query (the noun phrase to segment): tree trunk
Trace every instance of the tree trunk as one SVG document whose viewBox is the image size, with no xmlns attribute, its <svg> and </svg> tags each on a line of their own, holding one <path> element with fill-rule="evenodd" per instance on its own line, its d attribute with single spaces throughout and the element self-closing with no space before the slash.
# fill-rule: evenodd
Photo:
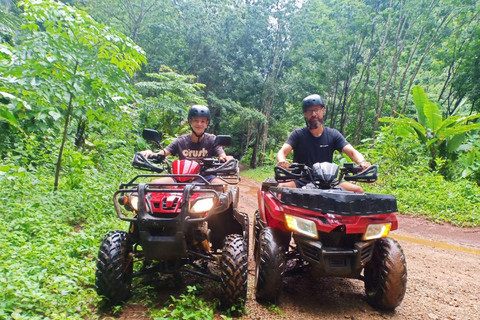
<svg viewBox="0 0 480 320">
<path fill-rule="evenodd" d="M 55 176 L 54 186 L 54 190 L 55 192 L 58 188 L 59 178 L 60 172 L 63 153 L 65 143 L 70 119 L 73 109 L 73 100 L 74 96 L 73 93 L 70 93 L 68 106 L 67 115 L 65 122 L 64 129 L 61 146 L 59 152 L 57 160 Z M 74 79 L 75 79 L 76 72 L 78 67 L 78 61 L 75 66 L 73 74 L 74 74 L 73 80 Z M 72 87 L 74 87 L 74 83 L 71 83 Z"/>
<path fill-rule="evenodd" d="M 257 166 L 257 156 L 259 144 L 261 133 L 261 126 L 259 123 L 257 126 L 257 136 L 255 139 L 255 144 L 253 150 L 251 159 L 250 163 L 250 167 L 254 170 Z"/>
<path fill-rule="evenodd" d="M 74 94 L 70 93 L 68 108 L 67 115 L 64 127 L 64 129 L 61 146 L 59 152 L 57 160 L 55 176 L 54 187 L 54 191 L 58 190 L 59 176 L 60 172 L 63 153 L 64 147 L 66 140 L 66 139 L 68 128 L 69 123 L 73 108 L 73 95 Z"/>
</svg>

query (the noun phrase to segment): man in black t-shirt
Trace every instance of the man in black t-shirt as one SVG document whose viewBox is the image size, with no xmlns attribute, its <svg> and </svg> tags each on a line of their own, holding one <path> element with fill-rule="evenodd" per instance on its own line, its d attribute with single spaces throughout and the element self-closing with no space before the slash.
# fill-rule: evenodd
<svg viewBox="0 0 480 320">
<path fill-rule="evenodd" d="M 357 164 L 361 166 L 364 170 L 372 165 L 365 160 L 364 156 L 351 145 L 345 139 L 336 129 L 328 128 L 323 126 L 325 111 L 325 103 L 319 95 L 315 94 L 306 97 L 302 103 L 303 112 L 308 126 L 294 130 L 277 154 L 278 167 L 288 168 L 290 164 L 286 159 L 292 150 L 294 151 L 293 160 L 296 163 L 301 163 L 311 167 L 318 162 L 333 162 L 333 154 L 335 150 L 344 153 Z M 358 193 L 364 193 L 363 188 L 354 184 L 347 182 L 343 182 L 338 185 L 348 191 L 352 191 Z M 300 188 L 306 185 L 307 181 L 303 180 L 297 180 L 278 184 L 281 187 Z"/>
<path fill-rule="evenodd" d="M 165 149 L 157 153 L 147 150 L 140 152 L 147 158 L 157 154 L 166 156 L 170 155 L 178 156 L 180 160 L 184 159 L 195 160 L 201 160 L 205 158 L 210 158 L 217 155 L 219 159 L 224 162 L 233 158 L 232 156 L 227 156 L 221 146 L 214 147 L 215 135 L 207 133 L 205 133 L 210 121 L 210 112 L 208 107 L 201 105 L 194 105 L 189 109 L 188 116 L 188 121 L 192 132 L 178 137 L 169 145 Z M 209 182 L 213 184 L 224 184 L 222 180 L 213 175 L 203 176 Z M 154 183 L 175 183 L 174 179 L 170 177 L 164 177 L 151 181 Z"/>
</svg>

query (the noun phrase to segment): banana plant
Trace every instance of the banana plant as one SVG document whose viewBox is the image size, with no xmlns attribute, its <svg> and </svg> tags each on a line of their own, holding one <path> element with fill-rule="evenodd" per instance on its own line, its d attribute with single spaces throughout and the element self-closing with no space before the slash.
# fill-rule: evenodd
<svg viewBox="0 0 480 320">
<path fill-rule="evenodd" d="M 469 123 L 469 121 L 480 118 L 480 114 L 476 114 L 468 116 L 455 115 L 444 118 L 441 113 L 437 105 L 429 101 L 422 87 L 418 86 L 413 88 L 413 97 L 417 113 L 417 119 L 412 119 L 400 114 L 398 118 L 380 118 L 381 122 L 393 123 L 395 134 L 406 137 L 411 134 L 416 135 L 420 143 L 424 145 L 429 154 L 430 159 L 429 163 L 431 170 L 437 170 L 437 159 L 454 160 L 458 149 L 465 139 L 465 134 L 470 131 L 480 129 L 480 123 Z M 444 165 L 449 165 L 447 160 Z"/>
</svg>

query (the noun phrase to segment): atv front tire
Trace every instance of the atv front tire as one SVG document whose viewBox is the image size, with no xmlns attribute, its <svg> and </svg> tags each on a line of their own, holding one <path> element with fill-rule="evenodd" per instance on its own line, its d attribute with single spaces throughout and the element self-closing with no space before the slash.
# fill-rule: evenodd
<svg viewBox="0 0 480 320">
<path fill-rule="evenodd" d="M 246 301 L 247 293 L 248 261 L 248 247 L 243 237 L 236 234 L 234 235 L 229 235 L 225 237 L 220 266 L 221 274 L 221 279 L 222 297 L 221 301 L 224 308 L 228 308 L 232 306 L 243 306 Z"/>
<path fill-rule="evenodd" d="M 279 232 L 269 227 L 267 227 L 260 232 L 259 243 L 256 254 L 256 299 L 263 302 L 277 303 L 279 298 L 282 285 L 285 268 L 285 253 L 286 249 L 282 245 L 283 241 Z"/>
<path fill-rule="evenodd" d="M 367 300 L 373 307 L 384 310 L 391 310 L 398 306 L 402 301 L 406 292 L 407 274 L 406 259 L 403 250 L 396 240 L 389 238 L 384 238 L 376 241 L 371 261 L 368 262 L 364 269 L 365 285 Z"/>
<path fill-rule="evenodd" d="M 96 289 L 98 294 L 105 297 L 113 304 L 118 304 L 127 300 L 130 293 L 133 269 L 133 260 L 128 256 L 132 251 L 132 244 L 129 240 L 128 233 L 121 231 L 110 231 L 104 238 L 100 246 L 97 262 L 96 275 Z"/>
<path fill-rule="evenodd" d="M 254 252 L 253 250 L 255 262 L 258 263 L 257 256 L 256 252 L 257 252 L 259 245 L 259 239 L 262 228 L 262 226 L 260 220 L 260 214 L 259 210 L 256 210 L 254 220 Z"/>
</svg>

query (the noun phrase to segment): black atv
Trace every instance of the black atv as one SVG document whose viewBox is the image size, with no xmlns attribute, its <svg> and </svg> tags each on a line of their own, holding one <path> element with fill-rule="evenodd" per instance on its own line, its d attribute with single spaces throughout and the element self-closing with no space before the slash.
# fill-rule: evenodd
<svg viewBox="0 0 480 320">
<path fill-rule="evenodd" d="M 130 294 L 132 278 L 152 273 L 172 274 L 179 277 L 180 270 L 221 282 L 221 302 L 224 307 L 245 304 L 247 290 L 248 238 L 248 215 L 238 211 L 239 189 L 236 185 L 239 180 L 238 160 L 232 159 L 224 163 L 212 158 L 205 159 L 200 163 L 188 160 L 176 160 L 171 164 L 163 157 L 146 159 L 142 154 L 138 153 L 134 156 L 132 164 L 135 168 L 159 173 L 138 175 L 129 182 L 121 185 L 112 198 L 119 218 L 130 223 L 129 231 L 112 231 L 106 234 L 100 246 L 96 271 L 96 288 L 98 294 L 108 299 L 110 303 L 116 304 L 126 301 Z M 145 129 L 142 136 L 147 140 L 153 141 L 160 145 L 160 139 L 157 131 Z M 216 136 L 215 145 L 228 146 L 231 142 L 230 136 Z M 226 184 L 211 184 L 204 179 L 202 175 L 216 175 Z M 149 182 L 154 178 L 169 177 L 175 178 L 178 182 L 168 184 Z M 134 268 L 135 263 L 140 263 L 142 267 Z"/>
</svg>

